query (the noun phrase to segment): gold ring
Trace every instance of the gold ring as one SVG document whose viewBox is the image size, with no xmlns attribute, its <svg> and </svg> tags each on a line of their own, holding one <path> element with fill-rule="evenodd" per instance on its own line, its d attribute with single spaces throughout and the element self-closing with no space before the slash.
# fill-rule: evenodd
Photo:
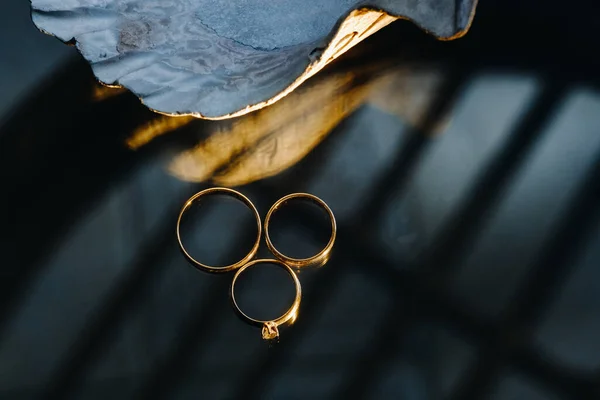
<svg viewBox="0 0 600 400">
<path fill-rule="evenodd" d="M 266 340 L 273 340 L 279 338 L 279 332 L 278 327 L 287 324 L 292 324 L 297 318 L 301 300 L 301 285 L 294 271 L 287 265 L 279 260 L 269 259 L 257 259 L 246 264 L 237 271 L 233 278 L 230 290 L 230 297 L 234 308 L 237 314 L 245 321 L 254 326 L 262 327 L 262 337 Z M 235 298 L 235 284 L 239 276 L 246 270 L 257 264 L 266 264 L 273 264 L 282 268 L 291 276 L 295 285 L 296 295 L 292 305 L 283 315 L 276 319 L 270 321 L 254 319 L 245 314 L 240 308 Z"/>
<path fill-rule="evenodd" d="M 178 242 L 181 249 L 187 259 L 198 268 L 207 272 L 215 273 L 219 273 L 231 271 L 241 267 L 254 257 L 259 247 L 262 231 L 261 221 L 259 213 L 251 201 L 241 193 L 233 189 L 218 187 L 203 190 L 197 193 L 187 200 L 180 212 L 177 222 L 176 230 Z M 236 263 L 221 267 L 210 266 L 202 263 L 193 258 L 187 251 L 184 246 L 181 239 L 180 228 L 181 222 L 183 215 L 195 201 L 204 196 L 213 194 L 221 194 L 233 197 L 241 201 L 251 209 L 254 214 L 256 221 L 258 230 L 256 240 L 250 252 L 242 259 Z"/>
<path fill-rule="evenodd" d="M 311 194 L 305 193 L 293 193 L 282 198 L 275 203 L 267 213 L 264 224 L 266 244 L 270 251 L 274 254 L 276 258 L 293 267 L 298 268 L 310 266 L 323 266 L 328 260 L 335 241 L 337 228 L 335 218 L 333 213 L 327 204 L 319 198 Z M 288 257 L 283 254 L 276 249 L 271 240 L 269 233 L 269 226 L 272 214 L 284 204 L 293 199 L 306 199 L 316 204 L 325 210 L 330 218 L 332 233 L 329 241 L 325 247 L 317 254 L 309 258 L 299 259 Z"/>
</svg>

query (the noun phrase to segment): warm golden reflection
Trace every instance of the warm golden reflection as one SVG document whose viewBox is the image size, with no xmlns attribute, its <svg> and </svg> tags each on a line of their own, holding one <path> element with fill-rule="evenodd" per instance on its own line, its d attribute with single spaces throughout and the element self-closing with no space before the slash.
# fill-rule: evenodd
<svg viewBox="0 0 600 400">
<path fill-rule="evenodd" d="M 354 75 L 349 73 L 333 76 L 306 89 L 293 92 L 285 99 L 235 122 L 229 128 L 221 130 L 196 147 L 177 156 L 169 168 L 172 173 L 181 179 L 189 181 L 203 181 L 211 177 L 216 184 L 227 186 L 235 186 L 273 175 L 295 164 L 307 154 L 345 117 L 363 103 L 372 85 L 357 85 L 353 83 Z"/>
<path fill-rule="evenodd" d="M 120 87 L 113 87 L 98 83 L 95 83 L 92 90 L 92 101 L 102 101 L 116 96 L 124 93 L 128 90 Z"/>
<path fill-rule="evenodd" d="M 347 72 L 319 76 L 271 106 L 239 118 L 226 121 L 215 121 L 204 124 L 202 130 L 208 130 L 208 137 L 196 146 L 177 155 L 168 166 L 170 173 L 182 180 L 196 182 L 211 180 L 221 186 L 237 186 L 274 175 L 297 163 L 319 144 L 342 120 L 362 105 L 369 104 L 397 116 L 406 123 L 415 126 L 420 125 L 425 111 L 435 95 L 441 76 L 434 70 L 411 68 L 400 69 L 382 65 L 375 65 Z M 156 137 L 175 130 L 196 119 L 192 117 L 171 117 L 160 115 L 154 120 L 136 129 L 127 141 L 129 148 L 136 149 L 146 144 Z"/>
<path fill-rule="evenodd" d="M 235 312 L 246 322 L 254 326 L 261 327 L 262 338 L 267 341 L 279 339 L 279 327 L 291 325 L 297 320 L 302 296 L 302 291 L 301 284 L 296 274 L 292 268 L 283 262 L 275 259 L 257 259 L 247 263 L 237 270 L 232 280 L 230 287 L 230 299 Z M 289 309 L 284 314 L 277 318 L 272 320 L 261 320 L 253 318 L 244 313 L 240 307 L 236 299 L 236 292 L 235 290 L 236 284 L 243 272 L 259 264 L 270 264 L 285 270 L 294 283 L 296 295 L 293 302 Z"/>
<path fill-rule="evenodd" d="M 177 129 L 197 119 L 196 118 L 187 116 L 188 117 L 171 117 L 161 116 L 156 119 L 148 122 L 135 130 L 130 138 L 126 142 L 127 146 L 132 149 L 136 149 L 148 143 L 153 139 L 159 136 Z"/>
<path fill-rule="evenodd" d="M 328 205 L 321 199 L 313 194 L 305 193 L 293 193 L 283 197 L 274 203 L 269 210 L 264 220 L 264 229 L 265 241 L 268 249 L 275 257 L 289 266 L 299 269 L 310 267 L 321 267 L 329 260 L 337 235 L 337 226 L 334 214 Z M 285 255 L 276 248 L 271 239 L 269 231 L 270 221 L 275 213 L 291 201 L 298 201 L 296 200 L 308 201 L 323 209 L 327 213 L 330 220 L 331 228 L 331 235 L 327 245 L 316 254 L 307 258 L 295 258 Z"/>
</svg>

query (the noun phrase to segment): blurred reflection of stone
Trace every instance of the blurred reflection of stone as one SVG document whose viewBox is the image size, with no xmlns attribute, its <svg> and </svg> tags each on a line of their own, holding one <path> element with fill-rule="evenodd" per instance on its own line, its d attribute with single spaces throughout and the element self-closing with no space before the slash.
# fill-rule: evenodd
<svg viewBox="0 0 600 400">
<path fill-rule="evenodd" d="M 181 180 L 195 182 L 211 181 L 218 185 L 237 186 L 275 175 L 300 161 L 326 137 L 339 123 L 362 106 L 368 104 L 396 116 L 410 126 L 417 127 L 436 92 L 441 76 L 435 68 L 394 68 L 380 63 L 349 72 L 326 74 L 303 86 L 272 106 L 231 121 L 209 123 L 210 136 L 196 146 L 175 156 L 168 167 L 169 171 Z M 135 149 L 147 144 L 155 138 L 193 122 L 195 118 L 160 116 L 134 131 L 127 141 L 128 147 Z M 378 129 L 376 120 L 372 129 Z"/>
</svg>

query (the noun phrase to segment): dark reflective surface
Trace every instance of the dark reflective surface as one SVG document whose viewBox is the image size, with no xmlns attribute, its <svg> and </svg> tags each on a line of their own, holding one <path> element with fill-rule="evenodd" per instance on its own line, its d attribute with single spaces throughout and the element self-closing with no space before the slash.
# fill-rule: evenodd
<svg viewBox="0 0 600 400">
<path fill-rule="evenodd" d="M 548 399 L 597 398 L 600 361 L 600 198 L 600 98 L 591 9 L 577 10 L 578 23 L 563 22 L 561 8 L 545 2 L 544 8 L 516 2 L 481 3 L 472 31 L 460 41 L 442 43 L 401 22 L 370 38 L 276 105 L 235 120 L 211 122 L 181 118 L 174 120 L 151 113 L 132 95 L 98 87 L 84 61 L 74 61 L 17 105 L 0 129 L 1 233 L 0 328 L 0 397 L 12 399 L 199 398 Z M 263 217 L 276 199 L 298 190 L 316 194 L 328 203 L 338 219 L 338 237 L 330 263 L 322 268 L 300 272 L 304 295 L 298 321 L 281 332 L 281 343 L 271 348 L 261 341 L 260 330 L 242 323 L 229 306 L 228 289 L 232 275 L 206 275 L 189 266 L 179 251 L 174 232 L 178 212 L 189 195 L 214 184 L 235 186 L 251 198 Z M 214 257 L 226 259 L 252 238 L 253 220 L 225 223 L 233 214 L 222 207 L 223 215 L 207 212 L 185 228 L 190 238 L 200 234 L 199 250 L 214 249 Z M 301 254 L 318 248 L 330 234 L 300 211 L 286 218 L 274 241 Z M 248 282 L 243 301 L 250 311 L 277 312 L 272 303 L 290 301 L 290 286 L 263 271 Z M 202 232 L 227 228 L 212 237 Z M 258 255 L 270 256 L 263 245 Z"/>
</svg>

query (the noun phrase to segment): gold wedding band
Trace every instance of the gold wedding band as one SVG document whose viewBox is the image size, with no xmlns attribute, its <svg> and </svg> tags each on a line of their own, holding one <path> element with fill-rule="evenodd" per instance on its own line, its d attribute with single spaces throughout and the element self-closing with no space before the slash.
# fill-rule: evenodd
<svg viewBox="0 0 600 400">
<path fill-rule="evenodd" d="M 239 316 L 248 323 L 254 326 L 262 327 L 262 335 L 263 339 L 268 340 L 278 339 L 279 335 L 278 327 L 287 324 L 292 324 L 297 318 L 301 300 L 301 285 L 294 271 L 287 265 L 279 260 L 269 259 L 257 259 L 246 264 L 239 269 L 235 274 L 232 281 L 230 291 L 230 296 L 234 309 Z M 239 276 L 246 270 L 257 264 L 272 264 L 282 268 L 292 277 L 295 285 L 296 295 L 293 303 L 289 309 L 280 317 L 270 321 L 254 319 L 245 314 L 240 308 L 235 298 L 235 284 Z"/>
<path fill-rule="evenodd" d="M 282 198 L 275 203 L 268 212 L 264 221 L 265 237 L 268 249 L 274 254 L 276 258 L 282 261 L 288 265 L 296 268 L 300 268 L 310 266 L 323 266 L 328 260 L 335 241 L 337 228 L 335 218 L 329 206 L 321 199 L 311 194 L 305 193 L 293 193 Z M 302 259 L 298 259 L 286 256 L 276 249 L 271 240 L 269 233 L 269 226 L 273 213 L 287 202 L 294 199 L 304 199 L 312 202 L 324 209 L 327 213 L 330 219 L 332 232 L 328 243 L 319 253 L 311 257 Z"/>
<path fill-rule="evenodd" d="M 233 189 L 218 187 L 214 187 L 198 192 L 186 201 L 180 212 L 177 222 L 176 230 L 178 243 L 185 257 L 195 266 L 201 270 L 213 273 L 219 273 L 231 271 L 240 268 L 253 258 L 259 247 L 262 231 L 260 215 L 252 202 L 245 196 L 241 193 Z M 202 197 L 215 194 L 227 195 L 242 201 L 252 211 L 255 217 L 257 225 L 257 233 L 256 240 L 251 250 L 244 258 L 237 262 L 223 267 L 217 267 L 204 264 L 196 260 L 188 253 L 183 244 L 181 239 L 180 228 L 182 218 L 185 212 L 190 208 L 193 203 Z"/>
</svg>

